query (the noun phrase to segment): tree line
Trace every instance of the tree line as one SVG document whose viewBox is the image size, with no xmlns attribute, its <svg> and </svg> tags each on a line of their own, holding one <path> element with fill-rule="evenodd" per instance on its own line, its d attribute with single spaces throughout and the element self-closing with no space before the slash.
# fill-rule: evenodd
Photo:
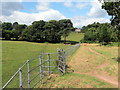
<svg viewBox="0 0 120 90">
<path fill-rule="evenodd" d="M 105 23 L 101 24 L 99 23 L 95 23 L 82 27 L 82 30 L 80 30 L 84 33 L 85 33 L 84 39 L 80 42 L 98 42 L 105 45 L 106 44 L 108 44 L 110 42 L 119 42 L 120 38 L 120 1 L 112 2 L 106 2 L 106 0 L 104 0 L 104 2 L 102 4 L 102 9 L 105 9 L 107 11 L 108 15 L 112 16 L 111 20 L 110 18 L 111 23 Z M 102 1 L 100 0 L 99 0 L 100 2 Z"/>
<path fill-rule="evenodd" d="M 105 45 L 106 44 L 108 44 L 110 42 L 117 42 L 118 40 L 118 30 L 115 29 L 117 28 L 115 28 L 109 23 L 100 23 L 96 22 L 98 23 L 95 22 L 95 23 L 87 25 L 88 26 L 83 26 L 81 32 L 85 33 L 84 36 L 84 40 L 83 38 L 82 42 L 98 42 Z"/>
<path fill-rule="evenodd" d="M 70 32 L 74 30 L 73 24 L 72 23 L 70 19 L 62 19 L 58 21 L 55 20 L 45 21 L 44 20 L 36 21 L 33 22 L 32 25 L 26 26 L 28 25 L 22 24 L 18 24 L 18 22 L 14 22 L 13 24 L 9 22 L 5 22 L 1 23 L 0 27 L 1 26 L 0 32 L 1 30 L 2 32 L 2 33 L 1 37 L 6 40 L 22 40 L 27 41 L 42 42 L 60 42 L 61 40 L 62 35 L 64 37 L 64 41 L 66 41 L 66 37 L 68 36 Z"/>
</svg>

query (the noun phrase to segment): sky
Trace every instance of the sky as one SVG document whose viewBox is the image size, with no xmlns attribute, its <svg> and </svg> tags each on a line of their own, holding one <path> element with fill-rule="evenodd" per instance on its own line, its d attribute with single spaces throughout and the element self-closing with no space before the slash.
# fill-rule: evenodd
<svg viewBox="0 0 120 90">
<path fill-rule="evenodd" d="M 86 2 L 84 1 L 78 1 L 74 2 L 69 0 L 56 2 L 58 0 L 50 2 L 45 0 L 46 1 L 35 1 L 37 2 L 30 1 L 32 2 L 24 1 L 20 0 L 19 2 L 1 2 L 0 5 L 1 6 L 0 10 L 2 14 L 0 16 L 0 21 L 5 22 L 12 22 L 12 23 L 17 21 L 20 24 L 25 24 L 30 25 L 33 23 L 31 22 L 42 20 L 47 21 L 52 20 L 69 19 L 72 21 L 74 27 L 80 28 L 89 24 L 91 24 L 95 22 L 105 23 L 106 22 L 110 22 L 110 17 L 105 10 L 101 8 L 102 4 L 97 0 L 88 1 L 88 0 Z"/>
</svg>

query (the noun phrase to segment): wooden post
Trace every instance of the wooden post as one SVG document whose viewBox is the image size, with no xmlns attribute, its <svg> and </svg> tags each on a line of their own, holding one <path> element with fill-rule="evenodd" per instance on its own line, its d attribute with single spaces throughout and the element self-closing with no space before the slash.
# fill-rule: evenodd
<svg viewBox="0 0 120 90">
<path fill-rule="evenodd" d="M 50 75 L 50 54 L 48 54 L 48 75 Z"/>
<path fill-rule="evenodd" d="M 42 55 L 44 54 L 41 54 L 40 57 L 40 83 L 42 83 Z"/>
<path fill-rule="evenodd" d="M 27 63 L 28 61 L 27 65 L 28 63 L 28 90 L 30 87 L 30 61 L 28 59 Z"/>
<path fill-rule="evenodd" d="M 23 69 L 19 68 L 19 76 L 20 86 L 20 90 L 22 90 L 22 70 Z"/>
</svg>

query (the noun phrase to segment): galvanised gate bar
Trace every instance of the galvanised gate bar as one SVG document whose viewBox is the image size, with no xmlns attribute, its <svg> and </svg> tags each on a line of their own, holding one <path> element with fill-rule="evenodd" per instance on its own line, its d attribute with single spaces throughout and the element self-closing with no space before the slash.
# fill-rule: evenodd
<svg viewBox="0 0 120 90">
<path fill-rule="evenodd" d="M 23 66 L 18 69 L 18 70 L 9 80 L 3 87 L 2 89 L 4 90 L 5 88 L 21 88 L 19 89 L 26 88 L 33 88 L 39 83 L 43 84 L 42 83 L 43 79 L 47 77 L 45 76 L 49 76 L 52 73 L 61 71 L 59 72 L 62 72 L 64 75 L 65 71 L 66 68 L 64 67 L 66 66 L 65 63 L 66 65 L 65 60 L 65 51 L 62 49 L 57 49 L 57 53 L 39 53 L 41 54 L 37 57 L 33 59 L 29 60 L 26 62 L 25 62 Z M 10 85 L 13 86 L 11 87 L 8 86 L 14 81 L 16 81 L 13 83 L 18 83 L 15 86 L 16 87 L 13 87 L 14 85 Z M 18 78 L 15 80 L 13 79 Z"/>
</svg>

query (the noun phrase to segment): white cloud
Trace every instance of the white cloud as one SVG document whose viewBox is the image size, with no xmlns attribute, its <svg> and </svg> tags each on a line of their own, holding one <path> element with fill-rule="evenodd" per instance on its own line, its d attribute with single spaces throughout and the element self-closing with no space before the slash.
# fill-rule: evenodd
<svg viewBox="0 0 120 90">
<path fill-rule="evenodd" d="M 73 3 L 71 2 L 66 2 L 65 1 L 64 6 L 69 7 L 73 7 Z"/>
<path fill-rule="evenodd" d="M 57 20 L 68 18 L 66 17 L 61 13 L 57 10 L 51 9 L 50 6 L 49 2 L 40 2 L 36 7 L 39 12 L 37 13 L 28 13 L 17 11 L 18 10 L 22 7 L 18 6 L 20 5 L 16 6 L 13 5 L 10 7 L 9 4 L 7 8 L 7 5 L 4 10 L 5 10 L 6 10 L 6 14 L 3 14 L 3 16 L 0 16 L 0 20 L 3 22 L 16 22 L 16 21 L 20 23 L 21 24 L 25 24 L 30 25 L 33 21 L 44 20 L 46 21 L 54 19 Z M 71 19 L 73 23 L 74 27 L 81 27 L 95 22 L 99 22 L 101 23 L 106 22 L 110 22 L 108 18 L 107 20 L 105 17 L 106 13 L 105 11 L 101 9 L 101 4 L 99 2 L 95 2 L 87 3 L 89 2 L 81 3 L 83 2 L 76 3 L 68 2 L 64 2 L 64 5 L 68 7 L 77 8 L 83 9 L 84 8 L 89 4 L 90 5 L 91 3 L 92 7 L 88 13 L 87 12 L 86 16 L 76 16 L 72 18 Z M 17 7 L 15 8 L 13 10 L 13 7 Z M 6 9 L 8 9 L 9 8 L 11 9 L 7 10 Z"/>
<path fill-rule="evenodd" d="M 13 12 L 12 15 L 8 16 L 1 16 L 0 19 L 1 21 L 6 22 L 12 22 L 12 23 L 16 21 L 20 23 L 21 24 L 25 24 L 29 25 L 32 24 L 33 21 L 44 20 L 46 21 L 54 19 L 56 20 L 65 19 L 66 17 L 58 11 L 56 10 L 50 9 L 50 10 L 42 12 L 36 13 L 27 13 L 16 11 Z M 72 23 L 73 22 L 74 27 L 80 27 L 85 26 L 92 23 L 97 22 L 103 23 L 106 22 L 110 22 L 110 20 L 102 17 L 100 18 L 93 17 L 81 16 L 76 16 L 72 18 L 71 19 Z"/>
<path fill-rule="evenodd" d="M 92 17 L 104 17 L 108 14 L 107 13 L 104 9 L 101 8 L 102 5 L 99 1 L 95 0 L 93 1 L 95 2 L 91 2 L 92 7 L 88 13 L 87 12 L 87 16 Z"/>
<path fill-rule="evenodd" d="M 64 2 L 64 6 L 74 8 L 84 9 L 88 4 L 88 2 Z"/>
<path fill-rule="evenodd" d="M 87 26 L 89 24 L 91 24 L 95 22 L 105 23 L 106 22 L 110 22 L 110 20 L 105 18 L 100 18 L 92 17 L 94 18 L 83 16 L 77 16 L 75 17 L 74 17 L 71 19 L 74 24 L 74 27 L 78 27 Z"/>
<path fill-rule="evenodd" d="M 39 2 L 37 6 L 36 7 L 38 10 L 43 11 L 51 9 L 49 7 L 49 4 L 50 6 L 49 2 Z"/>
<path fill-rule="evenodd" d="M 45 12 L 39 13 L 39 16 L 35 19 L 39 20 L 38 19 L 48 20 L 52 20 L 53 19 L 57 20 L 65 18 L 65 16 L 58 11 L 56 10 L 50 9 L 50 10 Z"/>
<path fill-rule="evenodd" d="M 8 16 L 0 16 L 0 20 L 3 22 L 15 22 L 16 21 L 20 23 L 21 24 L 25 24 L 30 25 L 33 21 L 44 20 L 46 21 L 54 19 L 57 20 L 67 18 L 65 16 L 60 13 L 60 12 L 56 10 L 51 9 L 49 10 L 44 12 L 34 13 L 27 13 L 16 11 L 13 12 L 12 15 Z"/>
<path fill-rule="evenodd" d="M 1 6 L 0 10 L 2 13 L 2 15 L 8 16 L 12 14 L 12 12 L 22 9 L 23 7 L 21 2 L 0 2 L 0 6 Z"/>
<path fill-rule="evenodd" d="M 83 9 L 87 7 L 88 5 L 88 3 L 86 2 L 80 2 L 76 4 L 75 7 L 81 9 Z"/>
</svg>

